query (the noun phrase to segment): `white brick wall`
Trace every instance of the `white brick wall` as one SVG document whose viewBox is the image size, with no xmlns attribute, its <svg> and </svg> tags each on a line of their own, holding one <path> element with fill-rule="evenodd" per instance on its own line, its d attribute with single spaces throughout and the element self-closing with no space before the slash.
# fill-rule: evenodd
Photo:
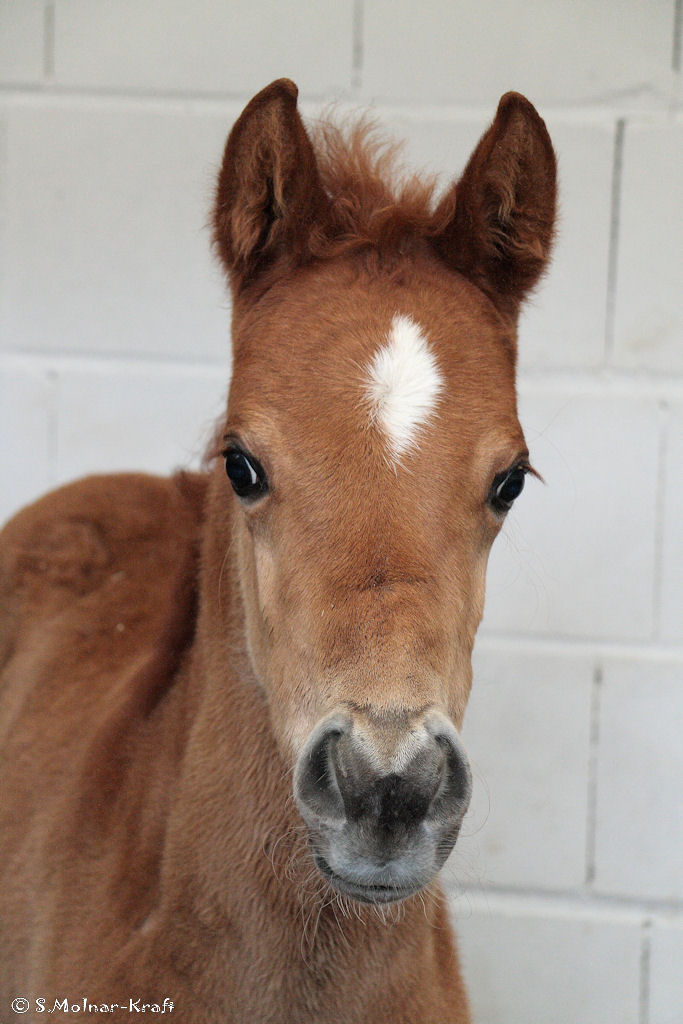
<svg viewBox="0 0 683 1024">
<path fill-rule="evenodd" d="M 0 4 L 0 67 L 3 84 L 18 84 L 41 83 L 44 73 L 45 43 L 44 38 L 45 16 L 45 0 L 3 0 Z"/>
<path fill-rule="evenodd" d="M 475 684 L 467 714 L 467 743 L 475 778 L 473 801 L 456 848 L 448 866 L 448 880 L 456 892 L 462 884 L 475 885 L 490 883 L 503 888 L 513 887 L 553 891 L 579 889 L 585 880 L 591 759 L 591 698 L 594 670 L 592 660 L 584 654 L 572 656 L 533 651 L 511 651 L 508 646 L 487 642 L 478 649 L 475 662 Z"/>
<path fill-rule="evenodd" d="M 641 993 L 643 931 L 635 914 L 530 898 L 488 896 L 485 900 L 473 897 L 456 904 L 454 916 L 476 1024 L 641 1024 L 643 1009 Z M 663 948 L 661 964 L 671 950 Z M 670 1018 L 679 1024 L 680 1016 Z"/>
<path fill-rule="evenodd" d="M 667 0 L 611 0 L 597 5 L 591 0 L 527 0 L 522 4 L 509 2 L 476 4 L 468 0 L 436 0 L 418 5 L 410 0 L 364 0 L 364 38 L 363 95 L 410 101 L 421 100 L 464 104 L 495 103 L 499 95 L 512 87 L 551 103 L 592 104 L 612 100 L 637 104 L 669 99 L 672 79 L 671 59 L 674 4 Z"/>
<path fill-rule="evenodd" d="M 555 264 L 522 320 L 520 407 L 534 462 L 547 484 L 531 481 L 492 555 L 486 616 L 475 659 L 476 681 L 465 729 L 475 766 L 475 795 L 461 841 L 446 870 L 477 1022 L 486 1024 L 683 1024 L 683 366 L 681 165 L 683 161 L 682 0 L 526 0 L 525 4 L 478 0 L 313 0 L 230 2 L 163 0 L 0 0 L 0 336 L 1 518 L 56 483 L 94 469 L 139 468 L 164 472 L 178 464 L 194 464 L 227 388 L 229 303 L 209 251 L 208 211 L 225 134 L 247 98 L 274 77 L 287 74 L 298 82 L 309 114 L 331 99 L 356 107 L 374 103 L 379 118 L 406 140 L 408 161 L 452 177 L 458 173 L 504 90 L 526 91 L 547 120 L 560 157 L 561 217 Z"/>
<path fill-rule="evenodd" d="M 683 727 L 682 676 L 680 663 L 656 658 L 633 660 L 619 657 L 605 659 L 599 696 L 600 724 L 596 779 L 597 795 L 596 815 L 595 888 L 597 892 L 627 896 L 635 892 L 644 897 L 669 903 L 683 902 L 683 774 L 681 770 L 681 739 Z"/>
<path fill-rule="evenodd" d="M 228 327 L 223 283 L 211 257 L 208 218 L 215 170 L 220 160 L 226 125 L 239 111 L 237 104 L 218 114 L 184 110 L 177 104 L 145 104 L 10 94 L 0 106 L 0 122 L 5 132 L 4 189 L 7 198 L 2 227 L 2 292 L 0 298 L 0 338 L 7 349 L 36 352 L 118 353 L 133 356 L 220 358 L 225 352 Z"/>
<path fill-rule="evenodd" d="M 650 1005 L 650 1024 L 680 1024 L 681 1015 L 680 1011 L 683 1004 L 683 972 L 681 968 L 683 961 L 683 928 L 679 922 L 666 922 L 659 922 L 653 927 L 648 948 L 651 996 Z"/>
<path fill-rule="evenodd" d="M 666 124 L 628 124 L 625 129 L 621 189 L 621 215 L 619 225 L 618 268 L 615 313 L 615 335 L 616 359 L 622 365 L 654 369 L 664 373 L 683 372 L 683 307 L 680 301 L 672 307 L 671 296 L 683 292 L 683 246 L 681 242 L 681 224 L 683 220 L 683 191 L 681 187 L 681 170 L 683 166 L 683 119 L 680 115 Z"/>
<path fill-rule="evenodd" d="M 663 411 L 666 418 L 663 430 L 663 532 L 661 556 L 661 601 L 660 634 L 665 640 L 680 644 L 682 631 L 681 596 L 683 589 L 683 489 L 681 478 L 683 463 L 683 403 L 679 401 Z"/>
<path fill-rule="evenodd" d="M 247 3 L 195 0 L 191 3 L 158 0 L 55 0 L 55 50 L 54 73 L 56 84 L 98 90 L 122 89 L 185 94 L 233 92 L 239 95 L 256 91 L 271 79 L 284 76 L 295 77 L 307 95 L 325 95 L 350 88 L 353 53 L 353 4 L 336 0 L 298 0 L 292 4 L 269 0 L 251 0 Z"/>
</svg>

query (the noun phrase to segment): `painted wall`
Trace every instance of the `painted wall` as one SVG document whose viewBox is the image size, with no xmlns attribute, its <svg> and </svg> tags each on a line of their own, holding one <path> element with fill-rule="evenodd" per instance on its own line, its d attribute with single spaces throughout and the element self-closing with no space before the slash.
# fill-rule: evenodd
<svg viewBox="0 0 683 1024">
<path fill-rule="evenodd" d="M 535 463 L 547 484 L 530 482 L 492 555 L 486 615 L 476 653 L 477 680 L 465 728 L 477 775 L 473 809 L 446 874 L 478 1024 L 679 1024 L 683 1021 L 683 208 L 683 92 L 681 84 L 681 0 L 469 0 L 248 0 L 1 0 L 0 7 L 0 513 L 3 517 L 50 486 L 93 470 L 138 468 L 159 472 L 196 461 L 224 399 L 229 369 L 228 301 L 209 250 L 208 220 L 214 177 L 228 128 L 250 96 L 274 77 L 291 76 L 300 85 L 303 111 L 314 116 L 325 101 L 376 108 L 379 118 L 406 140 L 408 161 L 455 177 L 506 89 L 525 91 L 546 119 L 560 159 L 561 224 L 554 268 L 524 315 L 521 333 L 520 409 Z"/>
</svg>

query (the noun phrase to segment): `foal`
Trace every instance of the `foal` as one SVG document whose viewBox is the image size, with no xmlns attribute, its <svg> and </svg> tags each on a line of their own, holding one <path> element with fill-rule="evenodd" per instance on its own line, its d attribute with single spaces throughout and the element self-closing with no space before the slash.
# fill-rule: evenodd
<svg viewBox="0 0 683 1024">
<path fill-rule="evenodd" d="M 232 286 L 234 373 L 219 451 L 207 473 L 163 479 L 137 475 L 93 477 L 55 492 L 18 515 L 2 533 L 0 929 L 0 1016 L 12 1020 L 11 1000 L 25 999 L 33 1015 L 52 1008 L 54 1021 L 104 1011 L 123 1022 L 166 1011 L 185 1024 L 340 1024 L 465 1024 L 470 1020 L 445 904 L 435 876 L 454 844 L 471 795 L 470 766 L 459 734 L 471 684 L 471 650 L 482 611 L 487 553 L 530 468 L 515 399 L 516 322 L 520 303 L 545 266 L 553 233 L 556 164 L 545 126 L 527 99 L 507 93 L 460 180 L 435 206 L 429 184 L 388 180 L 389 166 L 360 129 L 346 137 L 328 126 L 309 136 L 297 111 L 297 87 L 281 79 L 253 98 L 230 133 L 219 178 L 214 219 L 215 244 Z"/>
</svg>

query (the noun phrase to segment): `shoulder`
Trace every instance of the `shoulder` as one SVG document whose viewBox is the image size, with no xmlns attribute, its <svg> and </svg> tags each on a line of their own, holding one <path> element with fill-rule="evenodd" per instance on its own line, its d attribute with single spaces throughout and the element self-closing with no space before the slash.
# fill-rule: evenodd
<svg viewBox="0 0 683 1024">
<path fill-rule="evenodd" d="M 190 552 L 196 550 L 203 511 L 207 477 L 201 474 L 182 473 L 169 478 L 129 473 L 88 477 L 55 490 L 16 514 L 0 533 L 0 647 L 18 619 L 37 622 L 97 590 L 117 576 L 133 583 L 148 574 L 167 575 L 171 565 L 186 562 Z"/>
</svg>

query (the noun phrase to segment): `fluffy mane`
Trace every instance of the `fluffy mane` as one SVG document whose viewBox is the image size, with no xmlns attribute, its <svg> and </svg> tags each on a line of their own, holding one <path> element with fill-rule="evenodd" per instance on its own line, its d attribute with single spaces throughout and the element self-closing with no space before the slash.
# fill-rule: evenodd
<svg viewBox="0 0 683 1024">
<path fill-rule="evenodd" d="M 312 125 L 309 132 L 315 153 L 321 180 L 331 204 L 331 227 L 317 255 L 326 256 L 345 250 L 369 248 L 385 253 L 404 250 L 418 239 L 433 234 L 436 229 L 434 207 L 437 177 L 407 171 L 401 159 L 403 144 L 384 136 L 373 121 L 366 116 L 358 120 L 323 120 Z"/>
</svg>

